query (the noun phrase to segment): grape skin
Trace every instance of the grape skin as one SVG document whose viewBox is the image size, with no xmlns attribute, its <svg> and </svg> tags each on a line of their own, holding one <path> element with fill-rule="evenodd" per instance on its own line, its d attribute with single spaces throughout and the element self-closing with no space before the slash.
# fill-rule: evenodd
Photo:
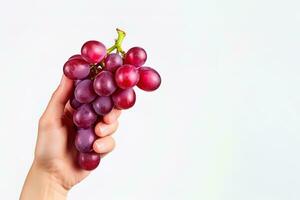
<svg viewBox="0 0 300 200">
<path fill-rule="evenodd" d="M 69 78 L 73 80 L 79 79 L 83 79 L 87 77 L 89 75 L 90 71 L 90 67 L 88 63 L 81 59 L 71 59 L 66 62 L 63 67 L 64 74 Z"/>
<path fill-rule="evenodd" d="M 74 112 L 73 117 L 73 121 L 76 126 L 80 128 L 88 128 L 92 126 L 96 121 L 97 120 L 97 116 L 92 107 L 90 104 L 84 104 L 81 106 Z"/>
<path fill-rule="evenodd" d="M 78 59 L 83 59 L 81 55 L 80 54 L 76 54 L 72 56 L 67 60 Z"/>
<path fill-rule="evenodd" d="M 123 60 L 121 56 L 119 54 L 115 53 L 112 53 L 110 54 L 106 57 L 104 61 L 105 69 L 109 71 L 114 72 L 116 71 L 118 67 L 122 66 L 123 62 Z"/>
<path fill-rule="evenodd" d="M 70 101 L 70 105 L 73 109 L 77 110 L 76 109 L 82 105 L 82 104 L 75 99 L 74 95 L 72 95 L 72 96 L 69 101 Z"/>
<path fill-rule="evenodd" d="M 83 153 L 79 152 L 78 155 L 77 159 L 78 163 L 81 168 L 89 171 L 95 169 L 99 164 L 101 159 L 99 154 L 95 153 L 96 152 Z"/>
<path fill-rule="evenodd" d="M 99 96 L 110 96 L 117 88 L 116 84 L 114 80 L 113 74 L 111 72 L 103 70 L 103 71 L 100 72 L 96 77 L 93 84 L 94 90 Z"/>
<path fill-rule="evenodd" d="M 139 74 L 138 70 L 135 66 L 126 64 L 118 68 L 115 74 L 115 80 L 117 84 L 120 88 L 125 89 L 130 88 L 135 86 L 139 80 Z"/>
<path fill-rule="evenodd" d="M 145 50 L 143 48 L 139 47 L 134 47 L 130 49 L 129 49 L 127 53 L 125 55 L 124 62 L 125 64 L 129 64 L 133 65 L 137 67 L 141 66 L 145 63 L 147 59 L 147 55 Z"/>
<path fill-rule="evenodd" d="M 75 87 L 76 86 L 83 80 L 75 80 L 74 83 Z"/>
<path fill-rule="evenodd" d="M 85 60 L 90 64 L 96 64 L 102 61 L 103 59 L 106 55 L 106 49 L 105 45 L 98 41 L 92 40 L 85 42 L 81 49 L 81 54 L 84 60 Z"/>
<path fill-rule="evenodd" d="M 98 97 L 95 101 L 94 99 L 92 106 L 93 105 L 94 110 L 97 114 L 102 116 L 108 114 L 113 108 L 114 104 L 110 96 L 106 97 L 104 96 L 100 96 L 102 97 Z"/>
<path fill-rule="evenodd" d="M 137 84 L 137 86 L 141 89 L 145 91 L 153 91 L 160 87 L 161 82 L 161 78 L 158 72 L 152 68 L 150 67 L 140 67 L 139 69 L 139 73 L 140 77 L 139 81 Z"/>
<path fill-rule="evenodd" d="M 115 105 L 118 109 L 126 109 L 130 108 L 134 105 L 136 100 L 136 96 L 135 91 L 131 88 L 129 88 L 124 90 L 120 89 L 113 94 L 112 97 L 113 101 Z"/>
<path fill-rule="evenodd" d="M 79 129 L 77 132 L 75 139 L 75 146 L 78 151 L 84 153 L 91 152 L 93 148 L 93 144 L 97 137 L 96 136 L 94 130 L 94 128 L 90 128 L 86 129 Z"/>
<path fill-rule="evenodd" d="M 78 102 L 83 103 L 89 103 L 93 101 L 96 97 L 96 95 L 93 88 L 93 82 L 91 80 L 87 79 L 83 80 L 79 83 L 77 85 L 74 92 L 75 97 Z"/>
</svg>

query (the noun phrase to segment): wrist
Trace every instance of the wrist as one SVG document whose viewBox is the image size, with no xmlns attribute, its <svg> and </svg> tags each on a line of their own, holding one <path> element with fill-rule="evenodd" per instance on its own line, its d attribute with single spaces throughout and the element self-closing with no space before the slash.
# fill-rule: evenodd
<svg viewBox="0 0 300 200">
<path fill-rule="evenodd" d="M 66 199 L 68 191 L 67 189 L 63 187 L 55 177 L 55 176 L 48 172 L 44 170 L 35 163 L 34 162 L 26 178 L 26 180 L 23 187 L 21 195 L 20 200 L 36 200 L 34 199 L 43 200 L 45 199 L 50 200 L 54 199 L 57 200 L 61 200 Z"/>
</svg>

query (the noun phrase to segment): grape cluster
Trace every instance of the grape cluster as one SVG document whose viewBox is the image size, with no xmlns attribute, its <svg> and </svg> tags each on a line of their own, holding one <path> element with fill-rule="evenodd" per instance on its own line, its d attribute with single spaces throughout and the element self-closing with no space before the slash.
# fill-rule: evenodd
<svg viewBox="0 0 300 200">
<path fill-rule="evenodd" d="M 64 65 L 63 69 L 65 76 L 73 80 L 75 85 L 74 93 L 70 99 L 70 105 L 75 111 L 73 115 L 73 122 L 77 129 L 75 140 L 75 146 L 78 151 L 78 163 L 81 168 L 87 170 L 94 170 L 99 164 L 101 156 L 93 151 L 93 144 L 97 137 L 94 131 L 94 126 L 96 122 L 102 120 L 102 117 L 110 112 L 113 108 L 120 109 L 127 109 L 132 107 L 135 103 L 136 99 L 136 95 L 133 87 L 136 86 L 145 91 L 154 91 L 161 85 L 161 78 L 159 73 L 152 68 L 143 66 L 147 59 L 146 51 L 140 47 L 134 47 L 125 52 L 122 49 L 121 44 L 126 34 L 117 28 L 118 38 L 115 43 L 111 48 L 107 49 L 101 42 L 93 40 L 85 42 L 81 49 L 81 54 L 77 54 L 70 57 Z M 115 49 L 117 53 L 112 53 Z"/>
</svg>

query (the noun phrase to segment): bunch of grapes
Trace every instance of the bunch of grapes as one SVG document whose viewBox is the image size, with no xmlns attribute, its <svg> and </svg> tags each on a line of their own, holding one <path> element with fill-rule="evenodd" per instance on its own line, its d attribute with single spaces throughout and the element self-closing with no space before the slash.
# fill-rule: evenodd
<svg viewBox="0 0 300 200">
<path fill-rule="evenodd" d="M 99 165 L 100 159 L 100 155 L 94 152 L 92 147 L 94 142 L 97 138 L 94 131 L 94 126 L 96 122 L 102 120 L 102 117 L 110 112 L 113 108 L 120 109 L 130 109 L 135 103 L 136 99 L 136 95 L 133 87 L 136 86 L 145 91 L 154 91 L 161 85 L 161 78 L 159 73 L 152 68 L 143 66 L 147 59 L 147 55 L 144 49 L 140 47 L 134 47 L 124 52 L 121 46 L 123 40 L 125 36 L 125 32 L 117 29 L 118 37 L 115 41 L 115 43 L 111 48 L 107 49 L 101 42 L 92 40 L 84 43 L 81 49 L 81 54 L 74 55 L 68 59 L 63 68 L 64 74 L 69 78 L 74 80 L 75 87 L 74 92 L 70 100 L 70 105 L 75 111 L 73 115 L 73 122 L 77 129 L 75 140 L 75 146 L 78 151 L 78 163 L 81 168 L 87 170 L 93 170 Z M 114 49 L 117 52 L 113 53 Z"/>
</svg>

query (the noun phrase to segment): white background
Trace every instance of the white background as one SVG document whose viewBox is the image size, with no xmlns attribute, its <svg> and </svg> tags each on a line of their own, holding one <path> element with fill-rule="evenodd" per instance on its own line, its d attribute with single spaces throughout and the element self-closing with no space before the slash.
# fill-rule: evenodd
<svg viewBox="0 0 300 200">
<path fill-rule="evenodd" d="M 124 42 L 125 49 L 136 45 L 144 47 L 148 53 L 147 65 L 155 67 L 161 74 L 163 80 L 161 88 L 153 93 L 138 92 L 137 103 L 133 109 L 123 112 L 119 129 L 115 135 L 117 146 L 114 152 L 103 160 L 101 166 L 85 180 L 70 191 L 69 199 L 79 200 L 84 199 L 133 200 L 137 199 L 210 200 L 300 200 L 300 163 L 299 159 L 300 147 L 300 78 L 300 52 L 299 3 L 295 1 L 261 0 L 244 1 L 232 0 L 192 1 L 164 0 L 140 1 L 136 0 L 118 1 L 73 1 L 1 0 L 0 11 L 0 161 L 0 199 L 17 199 L 25 177 L 32 161 L 38 120 L 62 74 L 62 65 L 69 56 L 78 52 L 83 42 L 90 39 L 97 39 L 110 46 L 116 36 L 115 28 L 119 27 L 127 31 L 127 36 Z"/>
</svg>

